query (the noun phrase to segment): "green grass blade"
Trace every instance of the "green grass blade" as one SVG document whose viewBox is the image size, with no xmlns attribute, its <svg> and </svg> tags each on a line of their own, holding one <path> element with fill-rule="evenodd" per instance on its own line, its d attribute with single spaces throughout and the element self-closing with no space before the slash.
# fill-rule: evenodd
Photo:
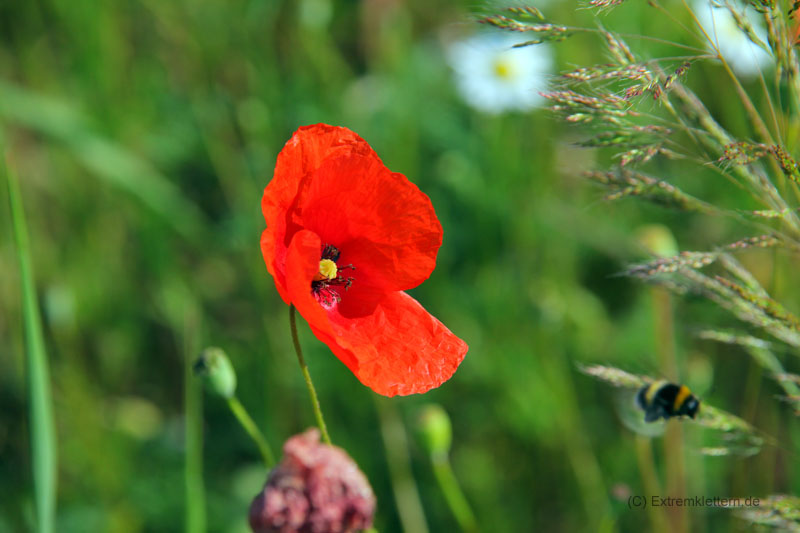
<svg viewBox="0 0 800 533">
<path fill-rule="evenodd" d="M 6 166 L 4 159 L 0 159 L 0 173 L 5 175 L 8 186 L 11 217 L 19 264 L 22 294 L 22 306 L 26 355 L 26 365 L 32 462 L 37 531 L 41 533 L 55 532 L 55 523 L 57 472 L 57 457 L 55 439 L 55 428 L 47 358 L 33 275 L 27 230 L 19 186 L 15 176 Z"/>
</svg>

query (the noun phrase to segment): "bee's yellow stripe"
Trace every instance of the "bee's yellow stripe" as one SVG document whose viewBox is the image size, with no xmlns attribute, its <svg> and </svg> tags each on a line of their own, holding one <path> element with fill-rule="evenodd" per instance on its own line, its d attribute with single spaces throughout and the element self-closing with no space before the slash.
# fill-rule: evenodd
<svg viewBox="0 0 800 533">
<path fill-rule="evenodd" d="M 658 380 L 651 383 L 648 388 L 645 394 L 646 403 L 651 404 L 653 401 L 654 397 L 659 390 L 668 382 L 664 380 Z"/>
<path fill-rule="evenodd" d="M 673 407 L 674 411 L 678 411 L 680 407 L 683 403 L 691 394 L 691 393 L 688 387 L 683 384 L 679 389 L 676 395 Z"/>
</svg>

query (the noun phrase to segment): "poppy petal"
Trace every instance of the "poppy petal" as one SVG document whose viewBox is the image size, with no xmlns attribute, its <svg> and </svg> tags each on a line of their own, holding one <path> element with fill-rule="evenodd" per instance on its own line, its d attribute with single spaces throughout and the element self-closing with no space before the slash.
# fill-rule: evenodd
<svg viewBox="0 0 800 533">
<path fill-rule="evenodd" d="M 298 194 L 306 184 L 310 176 L 326 158 L 338 153 L 345 154 L 357 153 L 374 154 L 370 146 L 359 136 L 347 128 L 330 126 L 325 124 L 317 124 L 299 128 L 279 153 L 273 178 L 265 189 L 261 204 L 267 227 L 261 238 L 261 247 L 267 269 L 274 278 L 281 297 L 287 302 L 285 286 L 285 273 L 286 251 L 294 232 L 289 230 L 291 207 L 296 204 Z"/>
<path fill-rule="evenodd" d="M 273 228 L 267 228 L 262 233 L 260 243 L 262 252 L 268 272 L 272 275 L 277 290 L 281 298 L 287 305 L 292 303 L 287 291 L 285 274 L 286 252 L 285 247 L 276 245 L 275 238 L 275 232 L 270 230 Z"/>
<path fill-rule="evenodd" d="M 403 175 L 389 171 L 377 156 L 351 154 L 328 157 L 310 179 L 302 200 L 303 210 L 296 214 L 299 225 L 312 230 L 320 236 L 324 244 L 333 244 L 341 251 L 339 264 L 354 264 L 357 269 L 354 275 L 357 284 L 364 284 L 387 291 L 406 290 L 417 286 L 429 277 L 435 266 L 436 256 L 442 242 L 442 229 L 429 198 Z"/>
<path fill-rule="evenodd" d="M 286 269 L 287 291 L 291 302 L 309 324 L 314 335 L 331 349 L 334 353 L 363 383 L 379 393 L 387 396 L 421 393 L 438 386 L 452 375 L 466 352 L 466 345 L 408 295 L 401 292 L 391 293 L 375 306 L 371 315 L 357 320 L 345 318 L 335 310 L 325 310 L 311 294 L 310 285 L 319 263 L 320 237 L 308 230 L 302 230 L 293 237 L 287 252 Z"/>
<path fill-rule="evenodd" d="M 316 301 L 311 291 L 311 283 L 314 276 L 318 271 L 321 240 L 314 232 L 303 230 L 294 235 L 287 252 L 286 269 L 287 292 L 290 302 L 307 321 L 322 331 L 330 331 L 328 315 L 323 307 Z"/>
<path fill-rule="evenodd" d="M 335 311 L 328 311 L 328 323 L 316 328 L 316 323 L 308 320 L 316 337 L 330 347 L 334 353 L 356 376 L 364 384 L 377 393 L 387 396 L 406 395 L 425 392 L 440 385 L 451 377 L 463 359 L 468 349 L 468 345 L 423 308 L 415 299 L 403 292 L 388 293 L 371 315 L 354 319 L 345 318 Z M 329 323 L 331 330 L 325 331 Z"/>
</svg>

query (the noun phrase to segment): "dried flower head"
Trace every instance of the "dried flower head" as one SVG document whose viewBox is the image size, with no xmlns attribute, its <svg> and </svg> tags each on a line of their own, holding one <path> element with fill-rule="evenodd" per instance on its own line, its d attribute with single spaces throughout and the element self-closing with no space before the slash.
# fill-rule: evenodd
<svg viewBox="0 0 800 533">
<path fill-rule="evenodd" d="M 264 488 L 255 498 L 250 507 L 249 522 L 254 533 L 342 533 L 358 531 L 371 527 L 375 508 L 375 498 L 369 483 L 354 461 L 341 448 L 319 443 L 320 434 L 317 429 L 310 429 L 289 439 L 284 445 L 284 458 L 270 473 Z"/>
</svg>

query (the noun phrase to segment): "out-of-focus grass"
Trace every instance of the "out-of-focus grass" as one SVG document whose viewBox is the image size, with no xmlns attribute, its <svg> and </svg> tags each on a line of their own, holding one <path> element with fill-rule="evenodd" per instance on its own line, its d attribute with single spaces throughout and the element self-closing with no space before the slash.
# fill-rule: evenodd
<svg viewBox="0 0 800 533">
<path fill-rule="evenodd" d="M 29 406 L 28 417 L 30 429 L 29 436 L 31 455 L 35 515 L 35 531 L 42 533 L 55 532 L 57 458 L 55 425 L 53 411 L 49 364 L 42 328 L 42 324 L 35 286 L 29 238 L 18 180 L 13 170 L 9 170 L 3 157 L 0 161 L 0 174 L 7 183 L 16 255 L 18 260 L 21 290 L 21 313 L 23 318 L 25 345 L 27 400 Z"/>
<path fill-rule="evenodd" d="M 299 125 L 325 121 L 350 127 L 370 142 L 389 168 L 405 174 L 431 197 L 445 231 L 436 272 L 412 294 L 471 346 L 468 356 L 452 380 L 427 396 L 392 399 L 406 423 L 421 403 L 441 403 L 453 420 L 452 466 L 481 525 L 492 531 L 579 530 L 613 524 L 624 530 L 639 528 L 643 518 L 620 495 L 643 492 L 632 435 L 619 423 L 609 389 L 577 372 L 575 362 L 603 362 L 650 375 L 658 369 L 652 305 L 647 290 L 616 274 L 643 259 L 633 231 L 646 221 L 667 223 L 684 249 L 738 240 L 724 218 L 688 216 L 646 206 L 605 202 L 579 175 L 614 152 L 577 149 L 573 135 L 543 112 L 486 117 L 465 107 L 454 90 L 442 47 L 448 38 L 475 30 L 463 2 L 289 1 L 63 3 L 45 0 L 0 5 L 0 113 L 22 182 L 47 341 L 52 348 L 55 413 L 59 432 L 58 531 L 180 531 L 184 529 L 184 347 L 222 345 L 238 370 L 240 397 L 273 444 L 315 423 L 292 349 L 288 315 L 264 267 L 258 244 L 263 222 L 258 204 L 281 146 Z M 8 223 L 0 224 L 0 351 L 0 405 L 0 531 L 26 530 L 30 522 L 30 477 L 16 270 Z M 378 494 L 377 530 L 401 531 L 386 459 L 380 445 L 380 418 L 368 391 L 301 324 L 301 341 L 331 433 L 362 467 Z M 258 454 L 221 401 L 205 403 L 204 474 L 208 531 L 246 531 L 246 509 L 265 479 Z M 685 364 L 678 372 L 689 382 L 711 367 L 714 386 L 696 392 L 737 415 L 749 370 L 745 350 L 696 339 L 694 328 L 725 325 L 728 318 L 706 303 L 676 300 L 676 348 Z M 686 428 L 689 467 L 688 495 L 765 494 L 798 489 L 796 462 L 780 447 L 742 460 L 696 459 L 702 436 Z M 797 431 L 789 408 L 772 400 L 780 387 L 766 380 L 752 399 L 752 423 L 791 446 Z M 412 444 L 411 465 L 431 531 L 456 528 L 423 452 Z M 689 71 L 720 121 L 736 132 L 746 128 L 732 90 L 719 81 L 719 68 L 698 66 Z M 745 194 L 711 171 L 700 175 L 678 161 L 672 171 L 689 193 L 727 205 L 748 204 Z M 772 293 L 797 302 L 789 260 L 766 250 L 742 258 Z M 653 15 L 646 4 L 630 3 L 602 20 L 620 32 L 685 36 Z M 561 68 L 605 60 L 594 36 L 581 34 L 557 47 Z M 700 530 L 728 530 L 714 510 L 690 516 Z M 587 12 L 573 13 L 573 4 L 553 2 L 544 12 L 593 24 Z M 659 41 L 630 40 L 636 50 L 663 56 L 681 53 Z M 184 306 L 197 314 L 193 332 L 185 330 Z M 10 220 L 6 201 L 0 201 L 0 220 Z M 662 449 L 656 440 L 655 462 L 662 465 Z M 796 372 L 794 361 L 783 359 L 787 372 Z"/>
</svg>

